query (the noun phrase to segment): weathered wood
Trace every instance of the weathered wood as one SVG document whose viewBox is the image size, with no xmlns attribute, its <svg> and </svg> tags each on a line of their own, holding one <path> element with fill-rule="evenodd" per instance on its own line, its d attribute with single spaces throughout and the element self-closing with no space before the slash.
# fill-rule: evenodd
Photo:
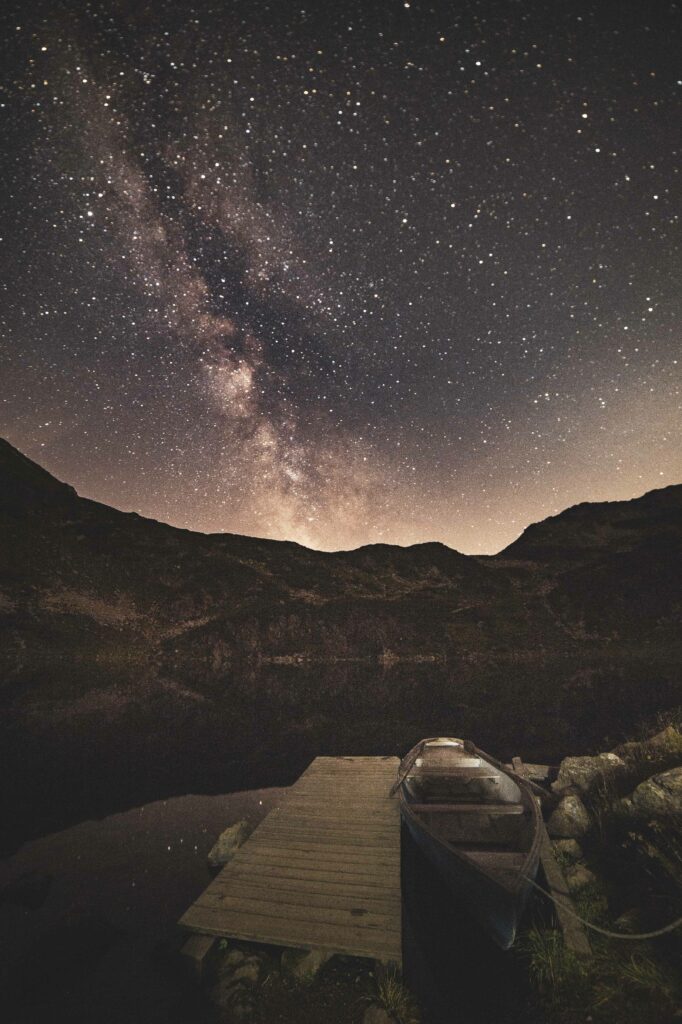
<svg viewBox="0 0 682 1024">
<path fill-rule="evenodd" d="M 313 761 L 277 808 L 271 812 L 179 922 L 192 931 L 278 945 L 307 948 L 372 958 L 384 962 L 401 963 L 400 822 L 398 799 L 389 795 L 398 768 L 397 758 L 322 758 Z"/>
<path fill-rule="evenodd" d="M 183 961 L 190 973 L 196 980 L 200 981 L 204 972 L 208 958 L 216 942 L 215 936 L 197 933 L 188 937 L 181 950 Z"/>
<path fill-rule="evenodd" d="M 509 816 L 522 816 L 524 812 L 523 804 L 497 803 L 476 804 L 472 803 L 463 804 L 445 803 L 447 804 L 412 803 L 411 808 L 415 813 L 424 814 L 454 814 L 461 813 L 467 815 L 473 814 L 478 815 Z"/>
<path fill-rule="evenodd" d="M 376 909 L 381 912 L 389 905 L 394 909 L 400 898 L 391 899 L 385 893 L 349 892 L 338 892 L 306 890 L 305 897 L 310 907 L 327 908 L 338 910 L 353 910 L 360 906 L 367 908 L 369 913 Z M 301 889 L 282 889 L 267 885 L 255 885 L 244 883 L 239 887 L 239 898 L 271 903 L 276 888 L 278 903 L 300 905 Z M 210 892 L 206 891 L 196 902 L 207 905 L 220 906 L 223 897 L 217 889 Z M 230 898 L 228 890 L 226 898 Z"/>
<path fill-rule="evenodd" d="M 357 872 L 341 878 L 338 872 L 332 869 L 318 868 L 290 868 L 278 865 L 274 866 L 260 865 L 258 869 L 258 877 L 277 879 L 293 879 L 309 883 L 321 881 L 336 883 L 340 886 L 349 882 L 353 883 L 357 882 L 374 888 L 394 890 L 394 883 L 392 877 L 388 877 L 384 871 L 379 875 L 363 875 Z M 239 871 L 232 861 L 233 870 L 228 877 L 252 877 L 251 864 L 246 871 Z M 212 884 L 217 884 L 221 877 L 219 874 Z"/>
<path fill-rule="evenodd" d="M 562 871 L 554 855 L 553 849 L 544 822 L 541 826 L 540 851 L 540 863 L 546 880 L 549 893 L 553 897 L 555 910 L 567 947 L 581 956 L 590 956 L 591 949 L 586 930 L 579 920 L 566 910 L 574 911 L 572 899 Z M 516 757 L 511 761 L 515 772 L 521 775 L 527 775 L 526 767 L 520 758 Z"/>
<path fill-rule="evenodd" d="M 571 913 L 567 913 L 565 908 L 573 909 L 572 899 L 562 871 L 555 857 L 546 829 L 543 824 L 540 848 L 540 861 L 550 893 L 556 901 L 554 905 L 567 947 L 580 955 L 590 955 L 591 949 L 585 928 Z"/>
<path fill-rule="evenodd" d="M 538 783 L 547 782 L 556 769 L 549 765 L 524 762 L 519 757 L 512 758 L 512 762 L 509 766 L 512 770 L 517 771 L 516 762 L 522 764 L 525 777 L 529 780 Z"/>
<path fill-rule="evenodd" d="M 397 959 L 397 951 L 400 945 L 400 931 L 390 932 L 386 929 L 375 929 L 364 927 L 359 921 L 356 926 L 314 922 L 231 912 L 219 911 L 195 905 L 192 909 L 194 926 L 206 933 L 221 936 L 225 935 L 225 921 L 229 919 L 231 937 L 249 941 L 298 948 L 312 948 L 330 952 L 379 959 Z"/>
</svg>

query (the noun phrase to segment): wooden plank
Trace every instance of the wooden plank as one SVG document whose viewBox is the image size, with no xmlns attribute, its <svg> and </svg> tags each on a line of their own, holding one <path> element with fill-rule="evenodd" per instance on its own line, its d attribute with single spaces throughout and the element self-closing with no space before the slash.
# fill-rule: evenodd
<svg viewBox="0 0 682 1024">
<path fill-rule="evenodd" d="M 389 796 L 398 768 L 397 758 L 318 758 L 309 766 L 281 804 L 266 817 L 243 846 L 182 918 L 180 924 L 193 931 L 279 945 L 296 946 L 367 957 L 380 961 L 401 963 L 400 818 L 398 800 Z"/>
<path fill-rule="evenodd" d="M 320 856 L 340 850 L 346 845 L 335 839 L 322 837 L 317 842 L 315 837 L 311 838 L 306 835 L 304 839 L 286 838 L 273 831 L 272 833 L 260 837 L 258 842 L 253 844 L 255 849 L 263 848 L 289 850 L 293 853 L 302 852 L 314 853 Z M 381 852 L 394 859 L 399 855 L 399 851 L 387 850 L 384 842 L 376 841 L 377 842 L 365 844 L 363 848 L 354 847 L 354 855 L 359 860 L 376 859 L 377 852 Z M 346 857 L 348 851 L 343 851 Z"/>
<path fill-rule="evenodd" d="M 296 887 L 282 890 L 278 887 L 255 883 L 243 882 L 238 889 L 239 896 L 264 901 L 272 900 L 275 891 L 278 905 L 285 905 L 289 903 L 337 909 L 347 909 L 362 906 L 370 910 L 390 906 L 394 911 L 400 902 L 400 898 L 387 896 L 385 892 L 374 892 L 370 889 L 341 892 L 336 890 L 316 891 L 307 887 Z M 211 889 L 210 897 L 218 902 L 221 898 L 220 889 Z M 197 902 L 210 895 L 207 889 Z M 234 890 L 226 889 L 228 894 Z"/>
<path fill-rule="evenodd" d="M 306 905 L 299 903 L 274 903 L 266 898 L 257 898 L 245 896 L 220 896 L 205 893 L 194 906 L 203 908 L 234 912 L 238 914 L 252 914 L 271 919 L 293 920 L 343 926 L 361 924 L 363 929 L 379 929 L 384 930 L 391 927 L 395 920 L 394 908 L 389 908 L 384 912 L 379 912 L 360 905 L 353 907 L 338 907 Z"/>
<path fill-rule="evenodd" d="M 459 767 L 439 766 L 431 767 L 415 765 L 410 771 L 408 777 L 414 776 L 418 778 L 421 775 L 432 775 L 466 779 L 471 778 L 475 778 L 483 780 L 499 779 L 499 773 L 489 767 Z"/>
<path fill-rule="evenodd" d="M 284 864 L 288 867 L 309 872 L 324 870 L 326 872 L 336 872 L 340 876 L 349 875 L 353 877 L 375 877 L 379 878 L 388 870 L 399 868 L 399 861 L 396 859 L 392 862 L 378 860 L 364 863 L 349 863 L 349 859 L 339 856 L 333 859 L 327 858 L 322 862 L 316 861 L 311 862 L 313 855 L 296 858 L 283 859 L 279 852 L 261 850 L 251 851 L 249 865 L 269 867 Z"/>
<path fill-rule="evenodd" d="M 522 762 L 521 758 L 512 758 L 512 762 L 508 767 L 517 772 L 516 762 L 522 764 L 525 777 L 532 781 L 540 783 L 548 781 L 553 771 L 558 770 L 549 765 Z"/>
<path fill-rule="evenodd" d="M 325 832 L 342 835 L 351 832 L 359 835 L 376 834 L 383 835 L 392 831 L 391 826 L 385 822 L 374 817 L 373 822 L 362 823 L 362 822 L 355 823 L 352 817 L 347 820 L 344 827 L 343 822 L 334 819 L 328 820 L 320 815 L 314 815 L 312 809 L 304 816 L 294 812 L 290 815 L 280 817 L 269 823 L 267 827 L 253 833 L 258 835 L 267 834 L 269 830 L 280 831 L 286 828 L 293 830 L 307 829 L 312 836 Z"/>
<path fill-rule="evenodd" d="M 314 881 L 329 881 L 333 883 L 337 879 L 339 885 L 357 881 L 364 885 L 371 885 L 376 888 L 394 890 L 394 879 L 384 872 L 379 876 L 367 876 L 357 873 L 341 877 L 337 871 L 320 868 L 309 867 L 304 870 L 280 865 L 267 866 L 262 864 L 258 869 L 258 876 L 265 878 L 287 878 Z M 233 877 L 251 877 L 251 867 L 241 871 L 235 869 L 232 861 L 233 869 L 223 880 L 222 871 L 211 884 L 216 886 L 219 882 L 229 884 L 229 879 Z"/>
<path fill-rule="evenodd" d="M 540 853 L 540 861 L 548 889 L 555 902 L 553 904 L 567 947 L 581 956 L 591 956 L 591 949 L 586 930 L 580 921 L 572 915 L 574 911 L 573 902 L 561 868 L 555 857 L 545 825 L 541 818 Z M 518 775 L 526 776 L 525 766 L 520 758 L 512 758 L 512 764 Z M 569 913 L 566 908 L 573 912 Z"/>
<path fill-rule="evenodd" d="M 348 831 L 321 827 L 317 830 L 313 821 L 308 827 L 303 825 L 299 826 L 283 827 L 277 832 L 283 839 L 294 841 L 313 841 L 309 838 L 316 833 L 328 843 L 338 846 L 353 846 L 356 850 L 361 846 L 365 846 L 369 849 L 373 846 L 385 848 L 390 845 L 392 838 L 392 830 L 372 831 L 369 836 L 365 835 L 361 829 L 355 829 Z M 254 840 L 252 849 L 256 849 L 261 844 L 266 844 L 272 836 L 267 833 Z"/>
<path fill-rule="evenodd" d="M 280 919 L 274 919 L 252 914 L 241 915 L 230 914 L 230 937 L 267 944 L 290 946 L 296 948 L 313 948 L 334 953 L 361 956 L 377 959 L 393 959 L 401 963 L 401 946 L 400 931 L 389 932 L 386 928 L 377 932 L 352 925 L 331 927 L 327 924 Z M 224 935 L 226 913 L 194 905 L 181 921 L 186 926 L 205 933 L 220 936 Z"/>
<path fill-rule="evenodd" d="M 587 934 L 581 922 L 576 919 L 572 914 L 566 912 L 565 907 L 573 911 L 573 902 L 562 871 L 554 855 L 547 832 L 543 823 L 540 847 L 540 859 L 549 890 L 556 901 L 554 905 L 567 947 L 580 955 L 587 956 L 591 954 L 591 948 Z"/>
<path fill-rule="evenodd" d="M 261 833 L 253 840 L 253 846 L 267 845 L 277 839 L 294 844 L 303 843 L 308 846 L 322 847 L 327 846 L 336 847 L 353 845 L 358 853 L 378 848 L 386 850 L 391 848 L 392 830 L 387 829 L 364 832 L 361 827 L 348 830 L 333 828 L 316 827 L 314 821 L 309 825 L 293 823 Z"/>
<path fill-rule="evenodd" d="M 199 982 L 204 974 L 207 961 L 216 942 L 215 936 L 197 933 L 188 937 L 181 950 L 181 956 L 190 973 Z"/>
<path fill-rule="evenodd" d="M 414 803 L 409 806 L 413 812 L 421 814 L 436 813 L 444 813 L 448 814 L 457 813 L 491 814 L 497 816 L 518 816 L 524 813 L 523 804 L 502 803 L 436 804 L 420 804 Z"/>
<path fill-rule="evenodd" d="M 302 866 L 307 867 L 312 857 L 322 858 L 327 866 L 336 868 L 340 871 L 348 870 L 352 872 L 359 868 L 359 873 L 373 872 L 376 868 L 397 867 L 400 862 L 399 855 L 389 851 L 384 853 L 379 847 L 375 856 L 371 856 L 367 850 L 360 857 L 344 851 L 353 849 L 348 847 L 338 848 L 331 846 L 319 846 L 301 850 L 294 850 L 290 844 L 285 844 L 268 846 L 260 842 L 249 854 L 249 864 L 258 859 L 267 863 L 286 864 L 290 867 Z M 349 864 L 349 856 L 353 856 L 353 863 Z"/>
</svg>

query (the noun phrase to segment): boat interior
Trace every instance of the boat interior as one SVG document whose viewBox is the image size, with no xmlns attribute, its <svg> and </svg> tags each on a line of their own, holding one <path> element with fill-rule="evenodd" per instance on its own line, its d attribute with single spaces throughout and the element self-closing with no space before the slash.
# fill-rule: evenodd
<svg viewBox="0 0 682 1024">
<path fill-rule="evenodd" d="M 410 768 L 403 782 L 403 795 L 413 814 L 445 845 L 473 861 L 483 870 L 503 883 L 511 883 L 522 868 L 532 844 L 534 835 L 534 816 L 530 797 L 512 778 L 477 754 L 470 753 L 461 740 L 437 739 L 427 742 Z"/>
</svg>

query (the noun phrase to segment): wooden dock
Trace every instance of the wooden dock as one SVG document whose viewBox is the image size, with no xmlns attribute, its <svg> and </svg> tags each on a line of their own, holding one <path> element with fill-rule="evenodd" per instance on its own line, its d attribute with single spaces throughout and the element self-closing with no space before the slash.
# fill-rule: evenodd
<svg viewBox="0 0 682 1024">
<path fill-rule="evenodd" d="M 280 806 L 269 813 L 247 841 L 180 920 L 180 925 L 195 933 L 372 958 L 385 963 L 401 964 L 400 818 L 398 798 L 389 794 L 396 777 L 399 759 L 392 757 L 317 757 L 289 791 Z"/>
</svg>

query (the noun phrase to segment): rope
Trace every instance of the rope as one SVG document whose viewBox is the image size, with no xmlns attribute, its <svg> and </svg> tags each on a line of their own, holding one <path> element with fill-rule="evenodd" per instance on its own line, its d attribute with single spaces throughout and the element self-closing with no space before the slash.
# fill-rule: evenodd
<svg viewBox="0 0 682 1024">
<path fill-rule="evenodd" d="M 667 933 L 671 932 L 682 924 L 682 916 L 664 927 L 657 930 L 645 933 L 627 933 L 615 932 L 596 925 L 583 918 L 564 902 L 558 900 L 550 893 L 528 876 L 523 876 L 530 884 L 564 911 L 582 923 L 586 927 L 607 937 L 616 939 L 640 941 L 655 938 Z"/>
</svg>

